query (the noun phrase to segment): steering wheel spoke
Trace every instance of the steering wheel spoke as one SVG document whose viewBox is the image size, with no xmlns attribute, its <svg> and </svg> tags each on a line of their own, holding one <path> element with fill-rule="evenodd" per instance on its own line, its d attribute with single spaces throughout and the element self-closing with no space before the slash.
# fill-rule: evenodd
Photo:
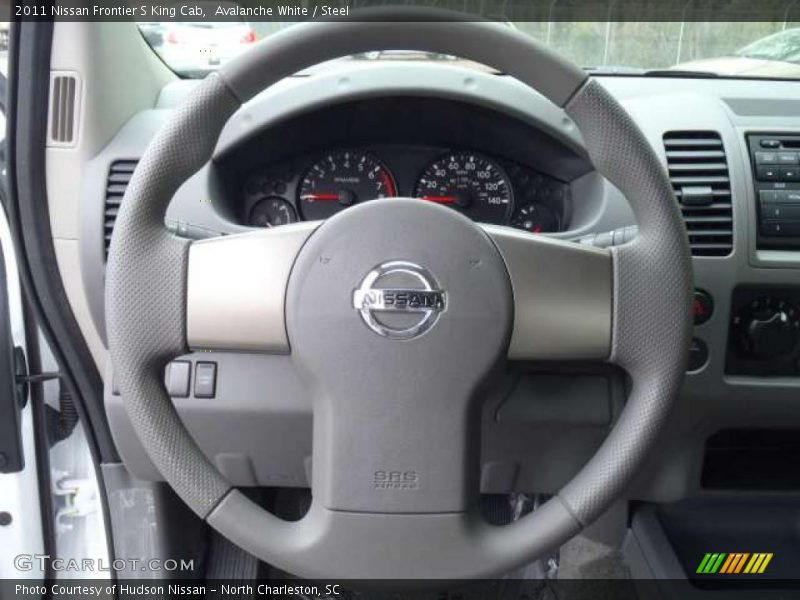
<svg viewBox="0 0 800 600">
<path fill-rule="evenodd" d="M 271 353 L 289 353 L 289 346 L 284 319 L 286 287 L 292 267 L 300 249 L 319 223 L 307 222 L 271 229 L 198 241 L 191 244 L 188 256 L 186 326 L 188 346 L 198 349 L 253 351 Z"/>
<path fill-rule="evenodd" d="M 496 244 L 506 264 L 511 281 L 514 299 L 514 326 L 508 353 L 509 358 L 520 360 L 603 360 L 609 357 L 611 343 L 613 279 L 611 253 L 607 250 L 541 236 L 536 236 L 504 227 L 484 226 L 485 230 Z"/>
</svg>

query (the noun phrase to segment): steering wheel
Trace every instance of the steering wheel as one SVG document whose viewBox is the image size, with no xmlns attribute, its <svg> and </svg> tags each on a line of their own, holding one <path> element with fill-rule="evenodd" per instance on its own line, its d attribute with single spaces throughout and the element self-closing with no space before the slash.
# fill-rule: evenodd
<svg viewBox="0 0 800 600">
<path fill-rule="evenodd" d="M 409 22 L 346 21 L 302 24 L 273 36 L 203 80 L 147 148 L 129 184 L 116 224 L 107 265 L 106 302 L 109 347 L 119 387 L 136 434 L 166 481 L 192 510 L 222 535 L 259 558 L 292 573 L 311 578 L 471 578 L 492 576 L 523 564 L 567 541 L 622 496 L 655 442 L 682 383 L 690 340 L 691 265 L 685 229 L 664 168 L 639 129 L 601 84 L 527 36 L 500 25 L 478 22 L 413 21 Z M 525 83 L 565 110 L 580 130 L 594 167 L 627 196 L 640 227 L 637 239 L 619 247 L 599 249 L 504 228 L 477 225 L 456 211 L 420 200 L 395 198 L 358 204 L 326 220 L 195 242 L 175 237 L 164 228 L 164 213 L 177 187 L 210 159 L 225 121 L 252 96 L 300 69 L 337 57 L 394 47 L 454 55 L 489 65 Z M 313 395 L 313 502 L 307 514 L 296 523 L 279 520 L 232 487 L 198 447 L 184 427 L 162 383 L 164 365 L 191 348 L 288 354 Z M 541 508 L 504 527 L 489 525 L 479 517 L 480 399 L 493 373 L 505 359 L 607 361 L 624 367 L 633 382 L 629 399 L 608 437 L 584 468 Z"/>
</svg>

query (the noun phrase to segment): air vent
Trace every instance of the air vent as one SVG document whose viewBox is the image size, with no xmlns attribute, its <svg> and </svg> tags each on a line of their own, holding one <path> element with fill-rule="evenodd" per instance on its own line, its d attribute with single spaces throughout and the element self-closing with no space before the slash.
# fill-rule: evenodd
<svg viewBox="0 0 800 600">
<path fill-rule="evenodd" d="M 125 192 L 132 175 L 138 163 L 138 160 L 120 160 L 112 163 L 110 167 L 107 181 L 104 211 L 104 241 L 105 255 L 107 257 L 114 226 L 117 215 Z"/>
<path fill-rule="evenodd" d="M 78 130 L 78 119 L 80 103 L 80 81 L 76 74 L 65 72 L 52 72 L 50 83 L 50 108 L 48 134 L 48 146 L 73 146 L 76 141 Z"/>
<path fill-rule="evenodd" d="M 720 136 L 714 132 L 670 132 L 664 135 L 664 142 L 670 179 L 676 196 L 680 204 L 689 238 L 691 250 L 694 256 L 726 256 L 731 253 L 733 245 L 733 229 L 732 200 L 729 175 L 724 147 Z"/>
</svg>

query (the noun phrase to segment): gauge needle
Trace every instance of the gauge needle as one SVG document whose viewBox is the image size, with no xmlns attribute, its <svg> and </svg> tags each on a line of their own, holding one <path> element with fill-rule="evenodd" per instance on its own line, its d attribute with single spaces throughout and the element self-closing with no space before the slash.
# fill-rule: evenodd
<svg viewBox="0 0 800 600">
<path fill-rule="evenodd" d="M 457 198 L 453 196 L 422 196 L 421 199 L 424 200 L 439 203 L 448 204 L 452 204 L 457 202 Z"/>
<path fill-rule="evenodd" d="M 306 194 L 302 196 L 302 200 L 309 200 L 332 201 L 338 201 L 340 198 L 339 194 L 323 194 Z"/>
</svg>

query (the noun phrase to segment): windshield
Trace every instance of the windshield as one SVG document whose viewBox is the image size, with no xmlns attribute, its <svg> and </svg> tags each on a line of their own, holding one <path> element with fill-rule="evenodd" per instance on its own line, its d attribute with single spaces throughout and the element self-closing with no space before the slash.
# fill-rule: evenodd
<svg viewBox="0 0 800 600">
<path fill-rule="evenodd" d="M 796 79 L 800 78 L 800 28 L 794 28 L 785 22 L 698 22 L 662 21 L 658 22 L 570 21 L 541 22 L 500 20 L 501 24 L 531 36 L 595 74 L 638 74 L 677 75 Z M 231 22 L 139 22 L 142 35 L 170 68 L 185 77 L 202 77 L 248 49 L 252 44 L 294 24 L 287 22 L 241 21 Z M 370 52 L 342 59 L 367 61 L 386 60 L 458 60 L 451 56 L 398 50 L 389 52 Z"/>
</svg>

